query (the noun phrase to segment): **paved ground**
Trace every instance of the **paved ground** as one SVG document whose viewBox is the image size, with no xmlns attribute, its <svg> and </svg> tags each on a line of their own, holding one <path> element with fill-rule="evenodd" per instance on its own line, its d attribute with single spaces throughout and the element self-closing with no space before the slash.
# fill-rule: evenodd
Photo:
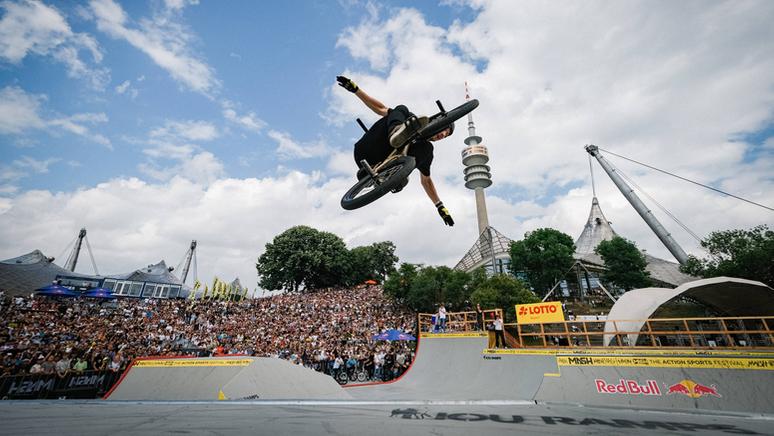
<svg viewBox="0 0 774 436">
<path fill-rule="evenodd" d="M 283 435 L 379 435 L 422 434 L 445 435 L 500 435 L 504 434 L 565 435 L 595 434 L 599 435 L 708 434 L 774 434 L 774 419 L 762 417 L 744 417 L 737 415 L 703 415 L 537 404 L 526 402 L 512 402 L 508 404 L 459 403 L 387 402 L 376 404 L 356 402 L 180 402 L 64 401 L 50 400 L 46 401 L 0 401 L 0 434 L 21 435 L 56 434 L 61 435 L 252 434 Z"/>
</svg>

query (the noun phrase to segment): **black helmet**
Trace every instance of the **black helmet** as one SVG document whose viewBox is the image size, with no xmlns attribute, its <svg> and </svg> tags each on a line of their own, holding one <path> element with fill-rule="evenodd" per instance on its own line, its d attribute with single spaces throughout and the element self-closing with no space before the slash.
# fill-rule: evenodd
<svg viewBox="0 0 774 436">
<path fill-rule="evenodd" d="M 450 130 L 449 135 L 450 136 L 453 134 L 455 127 L 454 123 L 449 124 L 444 130 L 448 129 Z M 440 117 L 446 115 L 444 114 L 438 114 L 434 116 L 432 116 L 429 120 L 429 122 L 431 122 L 436 119 Z"/>
</svg>

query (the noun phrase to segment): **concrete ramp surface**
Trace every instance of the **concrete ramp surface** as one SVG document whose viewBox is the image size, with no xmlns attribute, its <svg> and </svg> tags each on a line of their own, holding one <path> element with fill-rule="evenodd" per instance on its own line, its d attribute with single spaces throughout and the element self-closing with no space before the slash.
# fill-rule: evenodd
<svg viewBox="0 0 774 436">
<path fill-rule="evenodd" d="M 104 398 L 110 400 L 149 400 L 156 401 L 179 400 L 221 400 L 334 399 L 350 399 L 349 395 L 330 377 L 307 368 L 277 358 L 237 357 L 230 356 L 205 358 L 156 358 L 136 359 L 116 385 Z"/>
<path fill-rule="evenodd" d="M 418 400 L 443 401 L 532 400 L 540 387 L 545 373 L 557 373 L 555 356 L 547 355 L 519 356 L 490 354 L 484 352 L 488 342 L 486 333 L 451 334 L 422 335 L 415 360 L 405 375 L 396 381 L 374 385 L 347 386 L 347 391 L 355 398 L 365 400 Z"/>
<path fill-rule="evenodd" d="M 408 372 L 395 382 L 374 385 L 348 386 L 346 390 L 355 398 L 361 400 L 486 401 L 528 401 L 671 411 L 716 411 L 774 415 L 774 352 L 754 350 L 634 349 L 486 349 L 487 339 L 484 333 L 422 335 L 416 358 Z"/>
</svg>

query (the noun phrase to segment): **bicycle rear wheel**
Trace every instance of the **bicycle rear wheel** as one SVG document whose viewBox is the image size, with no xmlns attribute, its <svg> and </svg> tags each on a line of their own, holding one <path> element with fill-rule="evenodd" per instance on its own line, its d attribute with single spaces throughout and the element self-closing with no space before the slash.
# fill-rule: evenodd
<svg viewBox="0 0 774 436">
<path fill-rule="evenodd" d="M 383 196 L 398 186 L 411 172 L 415 167 L 415 159 L 410 156 L 400 156 L 381 169 L 376 176 L 376 181 L 372 178 L 368 176 L 358 181 L 343 197 L 341 201 L 342 208 L 349 210 L 353 210 L 369 204 Z"/>
<path fill-rule="evenodd" d="M 419 138 L 427 139 L 444 130 L 455 121 L 466 115 L 473 110 L 478 107 L 479 103 L 478 99 L 473 99 L 445 113 L 434 119 L 418 133 Z"/>
</svg>

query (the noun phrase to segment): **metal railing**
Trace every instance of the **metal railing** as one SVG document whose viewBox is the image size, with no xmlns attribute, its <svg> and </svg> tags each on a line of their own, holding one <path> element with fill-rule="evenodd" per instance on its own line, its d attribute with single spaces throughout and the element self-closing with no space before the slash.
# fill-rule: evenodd
<svg viewBox="0 0 774 436">
<path fill-rule="evenodd" d="M 672 318 L 637 320 L 574 320 L 554 323 L 528 324 L 509 323 L 504 326 L 526 347 L 601 347 L 606 346 L 629 347 L 651 347 L 730 348 L 774 348 L 774 316 L 749 317 L 683 318 L 685 319 Z"/>
<path fill-rule="evenodd" d="M 482 310 L 483 314 L 482 325 L 479 325 L 476 311 L 454 312 L 447 312 L 445 332 L 464 332 L 485 330 L 486 323 L 490 323 L 495 320 L 495 315 L 499 314 L 502 318 L 503 314 L 502 309 L 489 309 Z M 418 313 L 419 332 L 437 332 L 439 326 L 438 322 L 432 322 L 438 314 L 422 313 Z"/>
</svg>

